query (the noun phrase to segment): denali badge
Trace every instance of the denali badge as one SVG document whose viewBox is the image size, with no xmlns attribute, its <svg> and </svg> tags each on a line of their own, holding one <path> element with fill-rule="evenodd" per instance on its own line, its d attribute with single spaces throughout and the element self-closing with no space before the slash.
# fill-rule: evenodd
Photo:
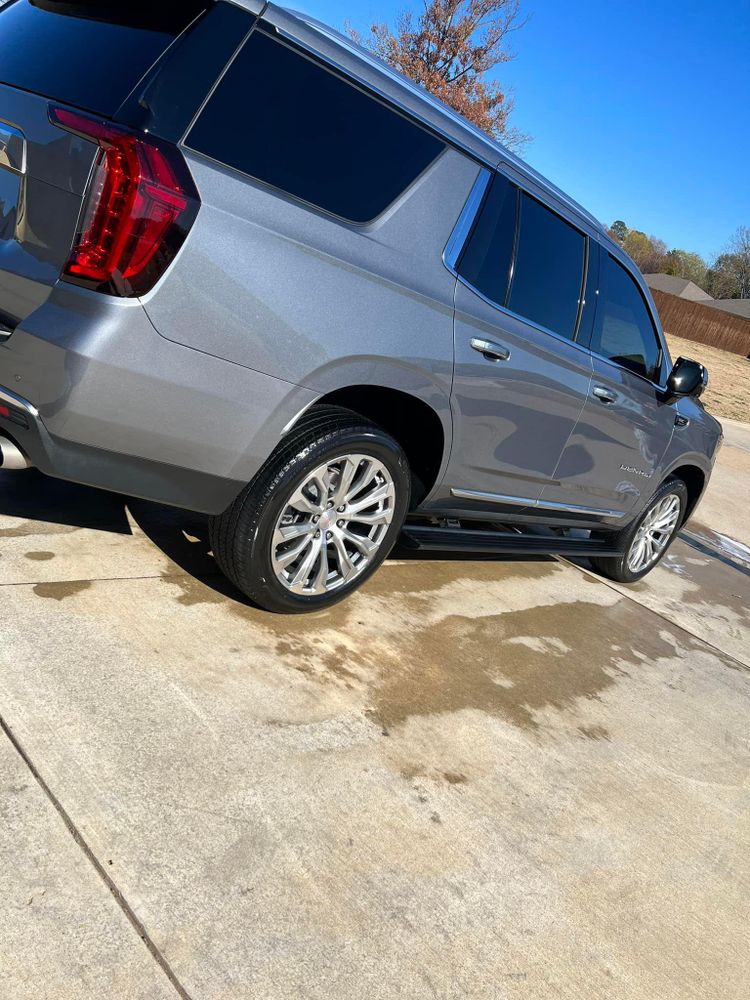
<svg viewBox="0 0 750 1000">
<path fill-rule="evenodd" d="M 646 472 L 632 466 L 628 466 L 624 464 L 621 464 L 620 468 L 624 471 L 638 475 L 646 478 L 650 478 L 653 473 Z"/>
</svg>

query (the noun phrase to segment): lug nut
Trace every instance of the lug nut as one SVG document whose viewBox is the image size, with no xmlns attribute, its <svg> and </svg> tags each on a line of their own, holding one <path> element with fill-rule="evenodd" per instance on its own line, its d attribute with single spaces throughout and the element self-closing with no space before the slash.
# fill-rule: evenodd
<svg viewBox="0 0 750 1000">
<path fill-rule="evenodd" d="M 319 538 L 321 534 L 321 533 L 319 530 L 315 532 L 314 536 L 315 538 Z"/>
<path fill-rule="evenodd" d="M 319 521 L 319 515 L 314 515 L 311 522 L 316 523 Z"/>
<path fill-rule="evenodd" d="M 329 509 L 333 507 L 334 505 L 333 501 L 332 500 L 328 502 L 327 506 Z"/>
<path fill-rule="evenodd" d="M 337 510 L 338 513 L 343 513 L 345 510 L 345 506 L 339 506 Z"/>
<path fill-rule="evenodd" d="M 339 528 L 343 528 L 345 524 L 346 523 L 342 520 L 337 521 L 337 525 Z"/>
<path fill-rule="evenodd" d="M 329 539 L 332 537 L 332 532 L 328 531 L 326 533 L 326 538 Z"/>
</svg>

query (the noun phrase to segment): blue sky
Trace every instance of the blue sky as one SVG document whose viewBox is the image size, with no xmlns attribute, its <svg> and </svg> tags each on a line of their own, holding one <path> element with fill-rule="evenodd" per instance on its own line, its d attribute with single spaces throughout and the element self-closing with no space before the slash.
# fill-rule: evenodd
<svg viewBox="0 0 750 1000">
<path fill-rule="evenodd" d="M 517 60 L 500 68 L 499 80 L 514 89 L 516 98 L 515 125 L 535 138 L 523 154 L 527 161 L 585 205 L 605 223 L 621 217 L 628 225 L 662 237 L 669 246 L 698 251 L 708 258 L 719 251 L 740 224 L 750 224 L 750 0 L 592 0 L 525 0 L 523 6 L 532 19 L 514 38 Z M 340 29 L 346 19 L 363 29 L 373 20 L 391 20 L 399 8 L 419 6 L 419 0 L 403 3 L 390 0 L 300 0 L 295 4 Z"/>
</svg>

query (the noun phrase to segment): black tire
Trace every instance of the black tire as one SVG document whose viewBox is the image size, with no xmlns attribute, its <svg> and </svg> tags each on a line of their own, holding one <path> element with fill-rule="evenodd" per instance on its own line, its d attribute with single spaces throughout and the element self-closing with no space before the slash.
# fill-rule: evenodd
<svg viewBox="0 0 750 1000">
<path fill-rule="evenodd" d="M 670 477 L 656 491 L 640 515 L 628 526 L 615 533 L 602 534 L 596 537 L 606 537 L 607 541 L 618 547 L 624 554 L 616 557 L 591 557 L 590 562 L 601 575 L 618 582 L 633 583 L 643 578 L 659 563 L 666 553 L 684 521 L 687 508 L 688 498 L 687 488 L 682 480 Z M 633 572 L 628 565 L 628 559 L 632 545 L 640 527 L 652 509 L 671 494 L 678 496 L 680 501 L 680 509 L 677 521 L 658 557 L 639 572 Z"/>
<path fill-rule="evenodd" d="M 311 409 L 276 449 L 252 481 L 224 513 L 209 519 L 209 536 L 215 560 L 228 579 L 252 601 L 264 609 L 279 613 L 301 613 L 320 610 L 340 601 L 367 580 L 388 555 L 398 537 L 410 503 L 410 472 L 407 459 L 399 444 L 381 428 L 351 411 L 339 407 L 319 406 Z M 349 583 L 344 583 L 334 591 L 320 595 L 292 593 L 278 578 L 272 564 L 272 538 L 277 523 L 295 490 L 316 467 L 348 450 L 377 459 L 387 468 L 395 488 L 392 519 L 368 565 Z"/>
</svg>

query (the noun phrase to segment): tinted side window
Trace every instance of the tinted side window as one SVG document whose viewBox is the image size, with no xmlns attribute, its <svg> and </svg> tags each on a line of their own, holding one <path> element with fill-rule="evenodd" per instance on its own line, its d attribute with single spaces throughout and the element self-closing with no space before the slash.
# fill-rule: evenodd
<svg viewBox="0 0 750 1000">
<path fill-rule="evenodd" d="M 661 357 L 661 349 L 654 326 L 642 294 L 636 282 L 622 265 L 609 255 L 602 255 L 600 292 L 593 338 L 591 348 L 597 353 L 644 377 L 655 380 Z"/>
<path fill-rule="evenodd" d="M 384 211 L 444 149 L 444 144 L 414 123 L 294 49 L 256 29 L 222 79 L 187 139 L 190 147 L 329 212 L 355 222 L 366 223 Z"/>
<path fill-rule="evenodd" d="M 529 196 L 522 194 L 521 201 L 517 251 L 508 303 L 510 310 L 556 333 L 572 339 L 574 335 L 582 287 L 585 247 L 585 236 Z"/>
<path fill-rule="evenodd" d="M 215 82 L 252 27 L 255 18 L 247 11 L 228 2 L 217 2 L 185 32 L 178 45 L 174 45 L 154 69 L 131 94 L 117 114 L 118 121 L 176 143 L 181 138 Z"/>
<path fill-rule="evenodd" d="M 55 3 L 50 0 L 18 0 L 0 10 L 0 81 L 22 89 L 41 94 L 81 108 L 112 116 L 139 81 L 172 42 L 208 4 L 191 0 L 175 4 L 151 4 L 144 7 L 137 4 Z"/>
<path fill-rule="evenodd" d="M 501 306 L 505 304 L 515 235 L 518 189 L 500 174 L 495 174 L 470 238 L 458 264 L 458 273 L 475 288 L 488 298 Z"/>
</svg>

